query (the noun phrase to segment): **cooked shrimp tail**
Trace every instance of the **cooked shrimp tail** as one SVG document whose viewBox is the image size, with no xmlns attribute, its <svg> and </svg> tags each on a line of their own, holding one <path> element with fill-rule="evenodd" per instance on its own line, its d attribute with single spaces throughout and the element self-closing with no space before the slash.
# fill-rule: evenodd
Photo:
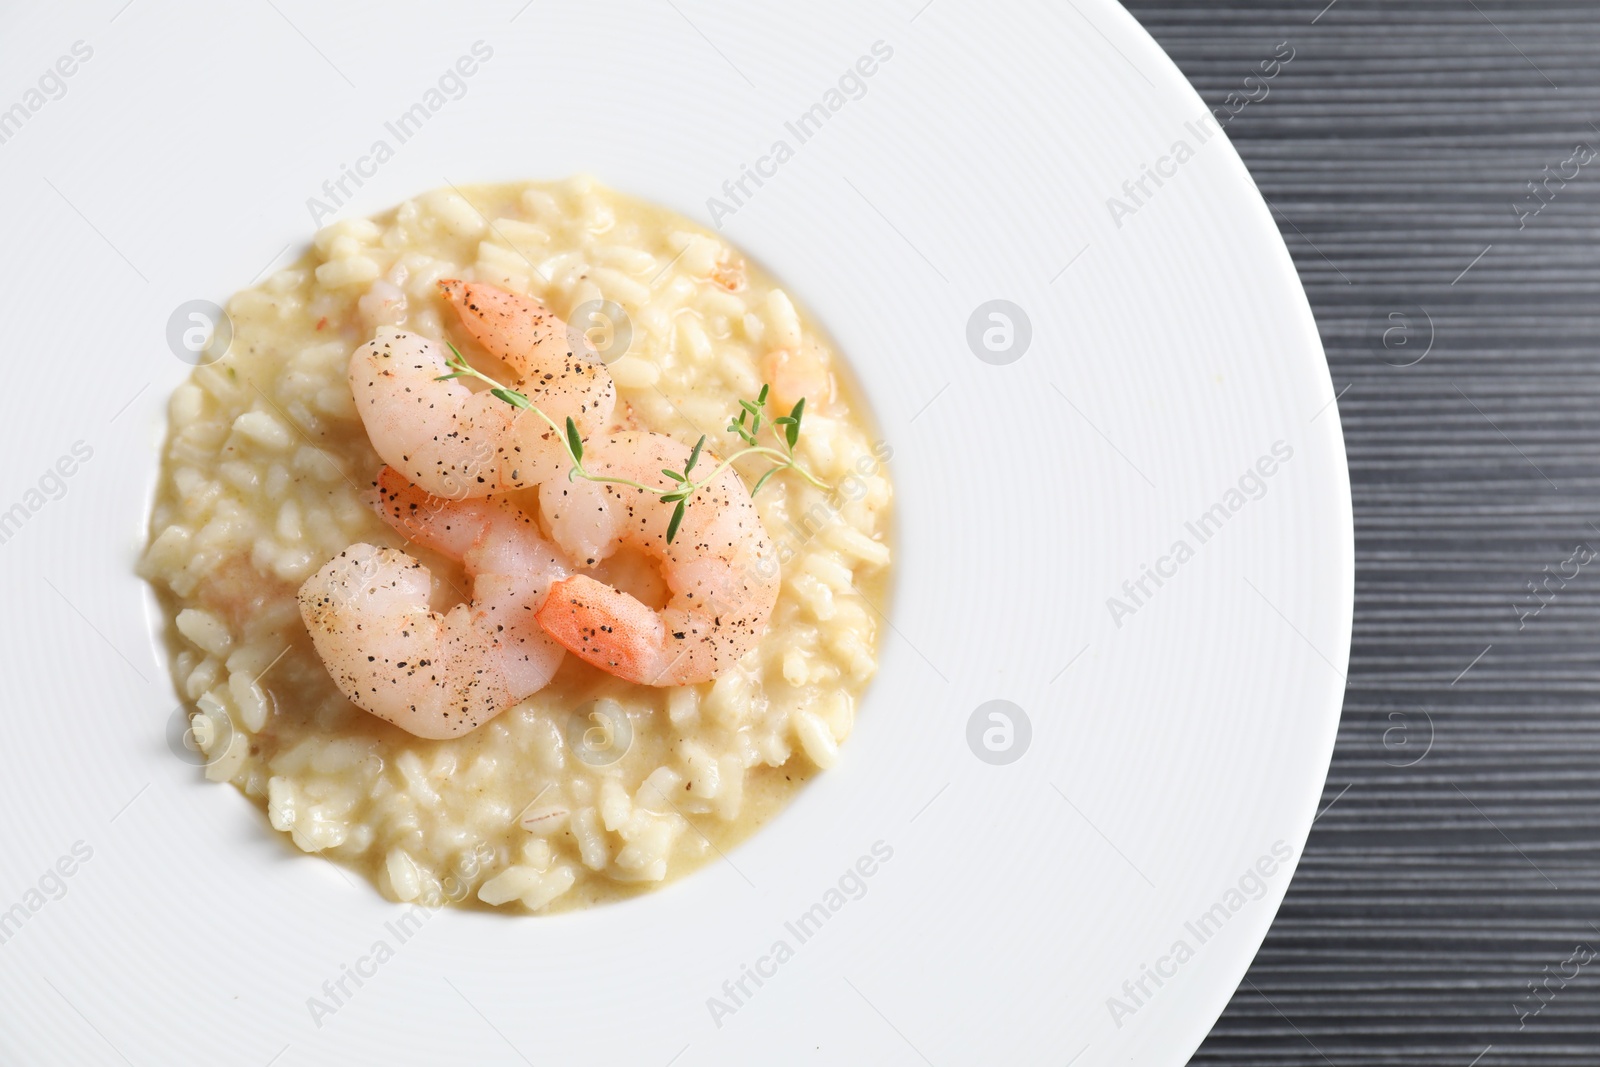
<svg viewBox="0 0 1600 1067">
<path fill-rule="evenodd" d="M 637 487 L 610 482 L 551 480 L 540 486 L 540 504 L 555 540 L 581 567 L 595 564 L 625 544 L 657 560 L 672 597 L 659 613 L 633 597 L 583 574 L 556 581 L 538 615 L 540 625 L 566 649 L 593 665 L 632 682 L 658 686 L 688 685 L 715 677 L 751 649 L 765 632 L 779 589 L 778 561 L 744 484 L 733 470 L 725 469 L 696 493 L 671 543 L 666 536 L 675 505 Z M 661 471 L 682 468 L 691 450 L 668 436 L 646 432 L 626 432 L 586 444 L 585 467 L 594 474 L 664 488 L 672 485 Z"/>
<path fill-rule="evenodd" d="M 454 308 L 466 329 L 487 351 L 527 379 L 557 367 L 591 378 L 599 357 L 578 348 L 580 336 L 561 319 L 537 301 L 488 284 L 443 279 L 437 285 Z"/>
</svg>

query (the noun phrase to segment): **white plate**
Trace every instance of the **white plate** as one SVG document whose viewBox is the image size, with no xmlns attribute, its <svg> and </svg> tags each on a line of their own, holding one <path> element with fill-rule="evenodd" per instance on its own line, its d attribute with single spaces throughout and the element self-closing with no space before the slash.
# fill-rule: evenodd
<svg viewBox="0 0 1600 1067">
<path fill-rule="evenodd" d="M 471 15 L 286 0 L 243 7 L 108 0 L 92 16 L 31 4 L 0 18 L 6 108 L 80 39 L 93 53 L 0 149 L 9 363 L 1 432 L 9 465 L 0 505 L 30 512 L 2 547 L 7 728 L 0 752 L 0 906 L 30 913 L 0 950 L 0 1061 L 267 1064 L 409 1062 L 800 1063 L 1183 1063 L 1228 1000 L 1273 917 L 1314 814 L 1337 725 L 1352 606 L 1352 523 L 1338 415 L 1314 323 L 1277 230 L 1229 143 L 1193 131 L 1207 109 L 1132 18 L 1106 0 L 1007 8 L 945 0 L 767 10 L 705 0 L 653 0 L 618 7 L 506 3 Z M 175 700 L 132 567 L 140 547 L 167 394 L 189 369 L 166 350 L 167 316 L 184 300 L 223 299 L 290 255 L 312 232 L 307 204 L 480 39 L 494 54 L 340 209 L 368 214 L 438 184 L 588 173 L 707 221 L 707 200 L 783 138 L 796 151 L 722 225 L 801 297 L 844 346 L 874 403 L 898 483 L 898 578 L 880 671 L 840 765 L 728 860 L 635 902 L 549 919 L 441 912 L 403 945 L 385 928 L 399 909 L 280 839 L 236 791 L 207 784 L 169 753 L 162 734 Z M 1032 344 L 1008 366 L 980 361 L 965 339 L 973 310 L 996 298 L 1026 309 Z M 1032 742 L 1016 763 L 990 766 L 968 749 L 969 717 L 991 699 L 1025 708 Z M 805 944 L 786 929 L 880 840 L 893 854 Z M 1281 440 L 1294 452 L 1204 545 L 1187 528 Z M 788 127 L 881 40 L 893 53 L 804 145 Z M 398 951 L 317 1027 L 307 1001 L 384 938 Z M 782 939 L 795 951 L 733 1013 L 714 1020 L 709 1000 Z M 1137 606 L 1121 590 L 1182 538 L 1195 553 Z M 50 498 L 27 493 L 77 441 L 94 452 Z M 27 893 L 78 842 L 91 851 L 53 900 Z M 1228 894 L 1276 844 L 1292 857 L 1236 901 Z M 1121 188 L 1147 164 L 1171 173 L 1135 204 Z M 1188 925 L 1210 910 L 1217 929 L 1204 943 Z M 1114 221 L 1111 196 L 1137 209 Z M 1111 596 L 1137 610 L 1114 620 Z"/>
</svg>

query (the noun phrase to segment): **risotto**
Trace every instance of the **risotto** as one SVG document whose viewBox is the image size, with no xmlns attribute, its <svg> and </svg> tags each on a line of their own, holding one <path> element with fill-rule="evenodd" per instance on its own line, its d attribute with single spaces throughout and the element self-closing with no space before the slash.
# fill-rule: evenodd
<svg viewBox="0 0 1600 1067">
<path fill-rule="evenodd" d="M 890 450 L 872 437 L 867 411 L 829 343 L 779 286 L 717 237 L 671 213 L 576 179 L 433 191 L 375 219 L 344 220 L 319 232 L 307 257 L 230 299 L 231 340 L 172 394 L 164 457 L 142 569 L 167 607 L 172 670 L 207 778 L 239 787 L 297 847 L 362 870 L 390 900 L 557 911 L 637 893 L 717 857 L 777 812 L 816 771 L 834 765 L 876 664 L 878 613 L 889 577 Z M 347 378 L 352 354 L 388 327 L 457 346 L 487 367 L 438 285 L 453 278 L 535 298 L 586 335 L 617 387 L 612 430 L 657 432 L 729 457 L 741 446 L 729 423 L 766 385 L 776 416 L 805 395 L 804 426 L 792 454 L 823 487 L 782 469 L 754 494 L 755 509 L 782 571 L 775 604 L 759 642 L 710 681 L 665 688 L 634 683 L 566 654 L 548 685 L 461 736 L 427 741 L 362 710 L 344 696 L 315 649 L 295 597 L 302 584 L 356 542 L 406 551 L 432 573 L 430 607 L 446 612 L 471 584 L 460 563 L 400 538 L 371 506 L 380 467 Z M 650 559 L 623 551 L 583 571 L 659 609 L 666 593 Z M 540 517 L 539 489 L 521 488 L 504 497 Z M 751 485 L 766 468 L 754 458 L 733 468 Z"/>
</svg>

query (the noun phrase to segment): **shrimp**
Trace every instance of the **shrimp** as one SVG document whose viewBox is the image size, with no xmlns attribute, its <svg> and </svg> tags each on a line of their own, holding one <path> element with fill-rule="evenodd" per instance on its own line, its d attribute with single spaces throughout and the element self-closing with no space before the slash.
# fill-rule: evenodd
<svg viewBox="0 0 1600 1067">
<path fill-rule="evenodd" d="M 540 505 L 555 542 L 582 566 L 592 566 L 625 544 L 658 561 L 672 598 L 659 613 L 627 594 L 582 573 L 555 582 L 537 618 L 542 628 L 566 649 L 592 665 L 633 682 L 661 687 L 690 684 L 712 679 L 751 649 L 765 632 L 780 586 L 777 557 L 743 482 L 730 467 L 695 494 L 670 545 L 665 536 L 675 506 L 635 487 L 561 478 L 540 485 Z M 676 484 L 665 479 L 662 468 L 682 469 L 690 449 L 669 437 L 651 432 L 625 432 L 591 442 L 585 448 L 585 465 L 592 473 L 664 488 Z M 707 454 L 699 462 L 718 462 Z"/>
<path fill-rule="evenodd" d="M 763 377 L 770 385 L 773 403 L 787 412 L 798 400 L 805 399 L 811 411 L 825 410 L 833 397 L 834 383 L 828 369 L 826 349 L 813 337 L 807 335 L 796 349 L 774 349 L 767 353 L 762 362 Z"/>
<path fill-rule="evenodd" d="M 357 407 L 376 453 L 413 483 L 432 494 L 453 499 L 480 497 L 533 486 L 565 470 L 566 454 L 559 434 L 535 412 L 520 410 L 486 392 L 474 393 L 458 380 L 436 380 L 451 372 L 443 346 L 417 334 L 383 325 L 350 359 L 348 378 Z M 559 426 L 570 416 L 584 437 L 609 427 L 617 395 L 609 372 L 560 319 L 535 301 L 486 284 L 449 280 L 438 283 L 470 334 L 512 370 L 516 378 L 510 383 Z"/>
<path fill-rule="evenodd" d="M 409 538 L 461 562 L 472 581 L 472 600 L 441 614 L 429 610 L 430 571 L 404 551 L 354 543 L 305 582 L 299 593 L 300 610 L 319 656 L 343 694 L 363 709 L 421 738 L 442 739 L 465 734 L 549 683 L 565 650 L 542 631 L 535 618 L 553 582 L 568 576 L 571 564 L 540 535 L 533 518 L 502 499 L 451 501 L 431 496 L 388 467 L 379 472 L 376 504 L 387 523 Z"/>
</svg>

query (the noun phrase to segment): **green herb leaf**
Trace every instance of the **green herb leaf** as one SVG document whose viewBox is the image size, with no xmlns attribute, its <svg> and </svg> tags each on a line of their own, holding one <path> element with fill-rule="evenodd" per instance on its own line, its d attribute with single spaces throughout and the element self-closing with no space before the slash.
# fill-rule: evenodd
<svg viewBox="0 0 1600 1067">
<path fill-rule="evenodd" d="M 572 417 L 568 416 L 566 420 L 566 426 L 567 442 L 575 464 L 581 462 L 583 451 L 583 443 Z"/>
<path fill-rule="evenodd" d="M 662 468 L 661 473 L 673 480 L 681 483 L 687 480 L 684 475 L 676 471 L 666 468 Z"/>
<path fill-rule="evenodd" d="M 775 474 L 784 467 L 774 466 L 762 474 L 751 490 L 750 495 L 753 497 L 758 493 L 771 476 Z"/>
<path fill-rule="evenodd" d="M 685 490 L 679 490 L 667 493 L 661 495 L 661 501 L 665 503 L 672 503 L 684 500 L 690 495 L 691 491 Z"/>
<path fill-rule="evenodd" d="M 679 500 L 669 523 L 666 535 L 666 541 L 670 544 L 674 540 L 682 521 L 686 508 L 686 501 Z"/>
<path fill-rule="evenodd" d="M 769 385 L 764 382 L 757 398 L 757 403 L 764 405 L 767 399 L 769 391 Z"/>
<path fill-rule="evenodd" d="M 805 398 L 801 397 L 794 406 L 789 417 L 792 421 L 786 426 L 785 435 L 790 449 L 794 448 L 798 441 L 805 402 Z"/>
<path fill-rule="evenodd" d="M 693 470 L 700 456 L 707 439 L 703 434 L 693 448 L 684 468 L 684 474 L 686 475 Z"/>
<path fill-rule="evenodd" d="M 759 415 L 759 409 L 758 405 L 751 401 L 745 400 L 739 400 L 738 402 L 745 412 L 751 415 Z M 744 417 L 741 415 L 741 423 Z"/>
<path fill-rule="evenodd" d="M 516 408 L 526 409 L 532 406 L 528 398 L 519 392 L 501 387 L 497 387 L 490 390 L 492 395 Z"/>
</svg>

